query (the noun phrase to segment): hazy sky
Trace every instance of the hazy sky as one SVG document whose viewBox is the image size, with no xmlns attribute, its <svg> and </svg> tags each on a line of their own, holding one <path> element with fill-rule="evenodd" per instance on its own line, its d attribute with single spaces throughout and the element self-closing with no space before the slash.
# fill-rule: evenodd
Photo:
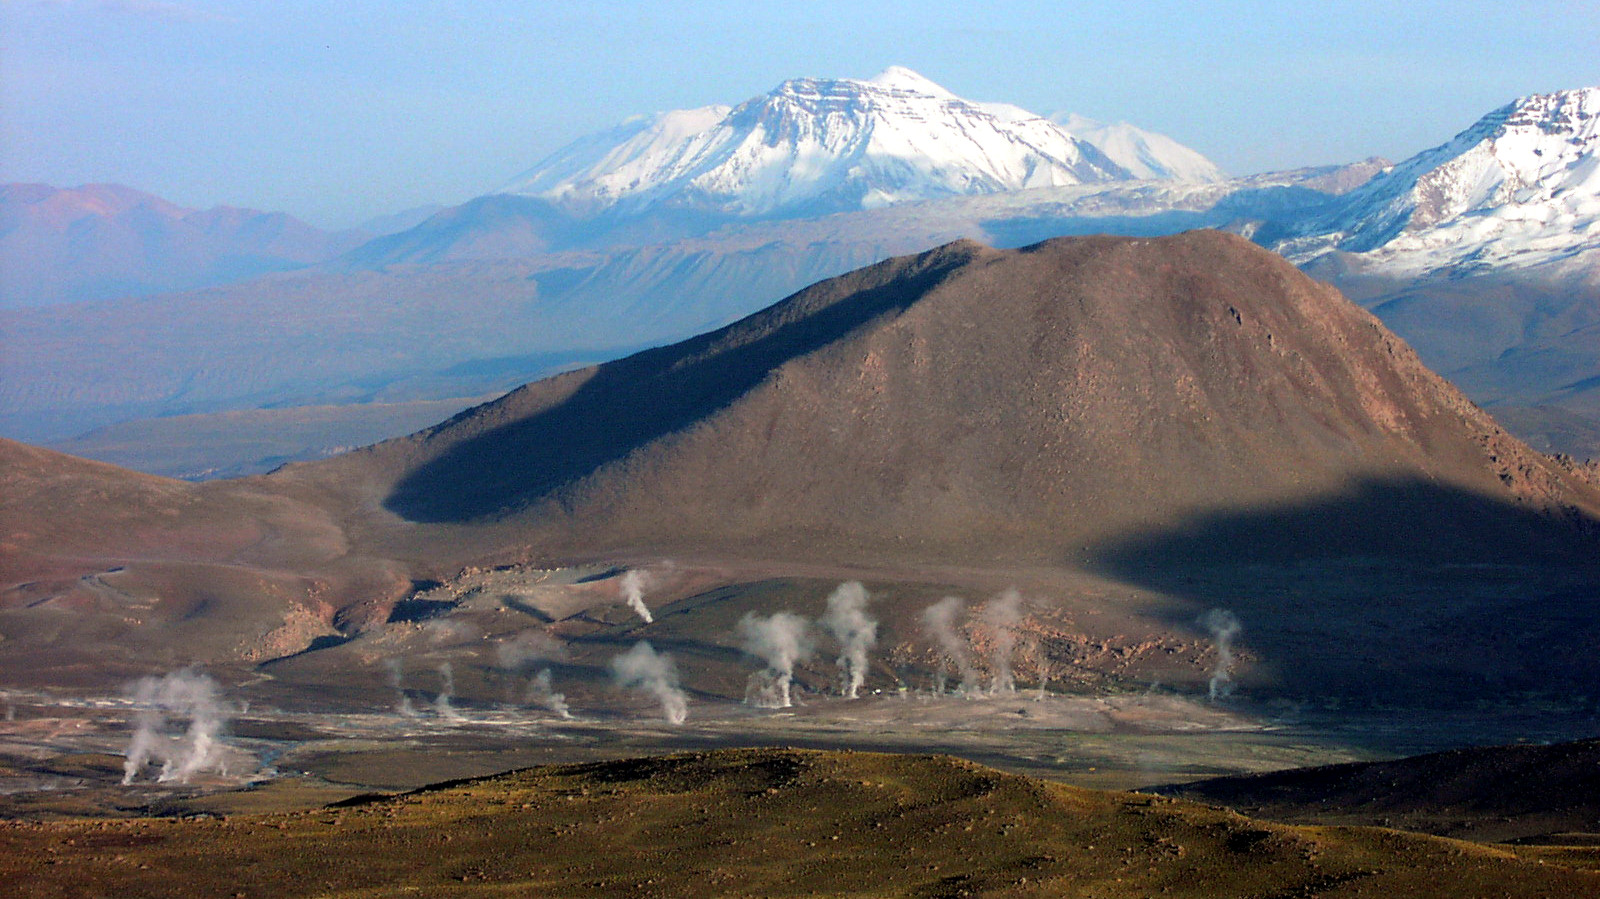
<svg viewBox="0 0 1600 899">
<path fill-rule="evenodd" d="M 1382 155 L 1395 160 L 1442 142 L 1483 114 L 1521 95 L 1600 83 L 1600 1 L 1327 2 L 1305 5 L 1247 0 L 944 3 L 938 2 L 510 2 L 506 0 L 0 0 L 0 180 L 55 183 L 119 182 L 192 206 L 233 205 L 289 211 L 322 226 L 340 226 L 427 202 L 455 203 L 493 190 L 573 138 L 639 113 L 748 99 L 796 76 L 869 77 L 891 64 L 906 65 L 970 99 L 1010 102 L 1039 113 L 1070 111 L 1167 133 L 1237 174 Z"/>
</svg>

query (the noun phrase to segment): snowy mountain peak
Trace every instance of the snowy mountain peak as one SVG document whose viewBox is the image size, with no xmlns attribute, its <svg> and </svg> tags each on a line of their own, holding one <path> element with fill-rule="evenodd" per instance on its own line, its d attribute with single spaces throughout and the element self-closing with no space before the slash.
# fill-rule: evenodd
<svg viewBox="0 0 1600 899">
<path fill-rule="evenodd" d="M 1535 264 L 1600 246 L 1600 86 L 1525 97 L 1493 111 L 1444 144 L 1418 154 L 1348 195 L 1333 214 L 1298 230 L 1300 235 L 1280 248 L 1293 257 L 1306 259 L 1334 249 L 1366 254 L 1373 263 L 1388 269 L 1413 271 Z"/>
<path fill-rule="evenodd" d="M 956 95 L 934 82 L 909 68 L 898 66 L 891 66 L 865 82 L 885 88 L 947 99 L 958 99 Z"/>
<path fill-rule="evenodd" d="M 967 101 L 909 69 L 897 65 L 868 80 L 797 78 L 733 108 L 716 106 L 636 118 L 564 148 L 512 182 L 502 192 L 542 197 L 579 214 L 672 209 L 756 217 L 829 213 L 942 197 L 1132 179 L 1136 175 L 1093 144 L 1041 117 L 1015 106 Z"/>
</svg>

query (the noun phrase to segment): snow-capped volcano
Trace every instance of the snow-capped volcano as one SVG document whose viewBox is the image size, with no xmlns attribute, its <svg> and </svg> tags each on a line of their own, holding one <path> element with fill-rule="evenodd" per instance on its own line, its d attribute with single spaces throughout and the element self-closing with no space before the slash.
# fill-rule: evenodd
<svg viewBox="0 0 1600 899">
<path fill-rule="evenodd" d="M 512 182 L 503 192 L 542 197 L 580 214 L 665 207 L 747 216 L 820 213 L 878 207 L 906 201 L 1131 179 L 1137 176 L 1094 145 L 1046 119 L 1011 105 L 964 100 L 909 69 L 894 67 L 869 80 L 801 78 L 787 81 L 771 92 L 734 107 L 713 106 L 640 117 L 566 147 Z"/>
<path fill-rule="evenodd" d="M 1564 258 L 1582 250 L 1600 248 L 1600 86 L 1522 98 L 1490 113 L 1447 143 L 1418 154 L 1349 194 L 1334 212 L 1295 228 L 1295 237 L 1279 244 L 1280 252 L 1303 261 L 1334 249 L 1363 255 L 1373 266 L 1398 273 L 1522 266 Z"/>
</svg>

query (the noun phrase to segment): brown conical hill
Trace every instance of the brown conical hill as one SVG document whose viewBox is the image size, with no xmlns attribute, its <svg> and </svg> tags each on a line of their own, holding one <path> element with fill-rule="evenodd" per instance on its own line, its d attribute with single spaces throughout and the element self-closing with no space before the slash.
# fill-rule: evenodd
<svg viewBox="0 0 1600 899">
<path fill-rule="evenodd" d="M 825 281 L 725 329 L 609 364 L 536 383 L 413 437 L 278 475 L 283 482 L 360 485 L 402 521 L 393 533 L 428 533 L 417 524 L 487 526 L 544 555 L 617 551 L 724 552 L 767 557 L 949 560 L 1075 559 L 1141 535 L 1178 532 L 1222 513 L 1299 520 L 1298 539 L 1359 552 L 1401 543 L 1498 540 L 1512 533 L 1540 542 L 1546 521 L 1591 517 L 1600 507 L 1596 489 L 1511 439 L 1370 315 L 1274 255 L 1232 235 L 1201 231 L 1161 239 L 1075 238 L 1005 252 L 964 241 Z M 1337 534 L 1317 534 L 1321 505 L 1336 509 Z"/>
</svg>

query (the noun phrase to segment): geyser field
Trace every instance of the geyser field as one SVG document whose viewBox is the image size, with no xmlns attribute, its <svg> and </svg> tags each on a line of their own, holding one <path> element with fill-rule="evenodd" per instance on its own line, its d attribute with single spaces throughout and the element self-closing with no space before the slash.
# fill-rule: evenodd
<svg viewBox="0 0 1600 899">
<path fill-rule="evenodd" d="M 1106 736 L 1134 747 L 1134 735 L 1232 734 L 1289 758 L 1308 749 L 1268 738 L 1266 728 L 1217 700 L 1216 682 L 1232 679 L 1231 635 L 1198 634 L 1186 644 L 1143 647 L 1164 670 L 1169 687 L 1098 670 L 1091 657 L 1126 655 L 1124 648 L 1098 644 L 1045 607 L 1031 608 L 1014 586 L 972 604 L 924 585 L 900 586 L 898 602 L 877 601 L 860 581 L 845 581 L 822 596 L 818 579 L 768 581 L 696 592 L 710 572 L 671 567 L 659 570 L 483 571 L 462 584 L 438 585 L 397 606 L 395 621 L 352 640 L 282 660 L 228 686 L 192 667 L 131 682 L 116 696 L 17 691 L 9 695 L 19 787 L 30 779 L 25 737 L 49 727 L 61 745 L 34 744 L 33 752 L 122 754 L 122 796 L 212 796 L 312 772 L 335 784 L 370 757 L 386 759 L 349 788 L 409 786 L 537 761 L 611 758 L 626 753 L 751 743 L 946 751 L 988 757 L 1007 767 L 1128 785 L 1165 768 L 1178 775 L 1251 769 L 1153 761 L 1157 748 L 1080 750 L 1086 759 L 1110 751 L 1100 766 L 1073 759 L 1072 737 Z M 97 792 L 93 779 L 55 784 L 67 793 Z M 646 583 L 656 587 L 657 618 L 646 603 Z M 792 604 L 766 615 L 740 606 Z M 429 756 L 444 747 L 443 758 L 462 757 L 462 768 Z M 709 625 L 721 640 L 690 636 Z M 325 683 L 334 670 L 351 673 L 340 683 Z M 335 765 L 341 776 L 301 766 Z"/>
<path fill-rule="evenodd" d="M 736 568 L 691 568 L 680 563 L 649 568 L 502 569 L 427 588 L 396 606 L 395 619 L 366 633 L 259 666 L 187 667 L 104 691 L 86 686 L 7 690 L 3 809 L 19 817 L 297 808 L 375 790 L 394 790 L 536 764 L 601 760 L 716 747 L 775 746 L 947 753 L 1037 777 L 1085 786 L 1123 789 L 1497 742 L 1574 739 L 1593 733 L 1594 699 L 1516 689 L 1537 672 L 1509 673 L 1506 659 L 1486 656 L 1468 662 L 1500 673 L 1500 685 L 1448 671 L 1436 682 L 1375 691 L 1363 675 L 1400 647 L 1357 638 L 1304 646 L 1295 672 L 1277 672 L 1266 661 L 1246 618 L 1216 605 L 1198 608 L 1086 575 L 995 589 L 934 583 L 750 577 Z M 1358 595 L 1363 571 L 1343 574 Z M 1384 639 L 1409 644 L 1416 634 L 1394 634 Z"/>
</svg>

